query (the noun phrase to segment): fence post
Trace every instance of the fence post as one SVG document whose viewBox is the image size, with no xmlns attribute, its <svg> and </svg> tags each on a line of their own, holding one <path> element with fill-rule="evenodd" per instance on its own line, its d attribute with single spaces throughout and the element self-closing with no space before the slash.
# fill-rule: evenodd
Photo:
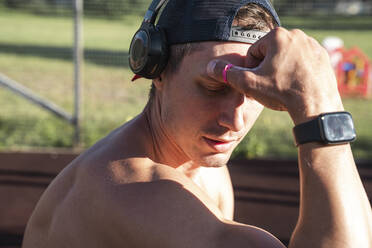
<svg viewBox="0 0 372 248">
<path fill-rule="evenodd" d="M 74 124 L 75 128 L 74 141 L 74 146 L 81 146 L 81 137 L 80 133 L 81 121 L 81 115 L 82 93 L 82 85 L 81 85 L 83 77 L 82 76 L 83 51 L 83 27 L 82 23 L 83 11 L 83 0 L 74 0 L 74 44 L 74 88 L 75 86 L 74 95 Z"/>
</svg>

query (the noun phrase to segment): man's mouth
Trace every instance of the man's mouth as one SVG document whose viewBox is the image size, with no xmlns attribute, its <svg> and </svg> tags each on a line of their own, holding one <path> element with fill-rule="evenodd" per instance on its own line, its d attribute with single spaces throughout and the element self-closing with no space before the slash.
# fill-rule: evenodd
<svg viewBox="0 0 372 248">
<path fill-rule="evenodd" d="M 230 140 L 218 139 L 203 137 L 203 138 L 210 147 L 217 152 L 222 153 L 226 152 L 232 149 L 236 141 L 237 140 Z"/>
</svg>

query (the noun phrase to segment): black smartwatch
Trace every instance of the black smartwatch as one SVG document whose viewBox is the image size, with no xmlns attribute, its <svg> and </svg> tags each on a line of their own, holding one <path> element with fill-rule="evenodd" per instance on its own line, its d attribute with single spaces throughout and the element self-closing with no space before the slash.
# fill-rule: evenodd
<svg viewBox="0 0 372 248">
<path fill-rule="evenodd" d="M 338 144 L 351 142 L 356 139 L 356 134 L 351 114 L 347 112 L 332 112 L 328 113 L 324 113 L 318 116 L 317 118 L 307 122 L 296 125 L 293 129 L 293 133 L 295 138 L 296 146 L 306 143 L 313 142 L 318 142 L 326 144 Z"/>
</svg>

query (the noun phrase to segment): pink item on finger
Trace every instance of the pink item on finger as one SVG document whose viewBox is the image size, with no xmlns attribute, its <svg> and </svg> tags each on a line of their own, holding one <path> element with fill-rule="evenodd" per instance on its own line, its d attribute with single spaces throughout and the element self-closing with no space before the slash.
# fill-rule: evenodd
<svg viewBox="0 0 372 248">
<path fill-rule="evenodd" d="M 227 78 L 227 71 L 234 65 L 232 64 L 227 64 L 224 68 L 223 73 L 222 71 L 223 78 L 225 83 L 228 83 Z"/>
</svg>

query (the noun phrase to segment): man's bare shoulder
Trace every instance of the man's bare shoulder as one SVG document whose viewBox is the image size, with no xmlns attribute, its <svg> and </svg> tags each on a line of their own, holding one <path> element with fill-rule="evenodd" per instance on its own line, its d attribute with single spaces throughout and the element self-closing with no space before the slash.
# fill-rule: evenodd
<svg viewBox="0 0 372 248">
<path fill-rule="evenodd" d="M 238 234 L 244 230 L 248 232 L 251 239 L 246 241 L 259 241 L 263 238 L 275 240 L 272 236 L 261 230 L 225 220 L 218 208 L 204 192 L 183 174 L 168 166 L 155 163 L 149 159 L 143 158 L 130 158 L 122 160 L 112 161 L 103 168 L 98 168 L 91 179 L 96 185 L 87 190 L 95 190 L 87 194 L 95 199 L 88 200 L 90 206 L 95 206 L 95 210 L 88 211 L 82 204 L 78 210 L 82 223 L 89 223 L 95 228 L 94 233 L 99 233 L 110 242 L 107 247 L 119 247 L 124 243 L 131 247 L 221 247 L 224 242 L 222 237 L 232 233 L 236 236 L 233 242 L 243 242 L 244 238 Z"/>
<path fill-rule="evenodd" d="M 164 165 L 155 163 L 145 158 L 130 158 L 120 160 L 110 161 L 104 166 L 100 165 L 82 165 L 76 176 L 75 185 L 63 203 L 63 209 L 56 216 L 61 216 L 60 221 L 70 222 L 75 228 L 67 228 L 66 224 L 60 225 L 64 233 L 68 233 L 70 229 L 79 234 L 79 239 L 88 242 L 93 239 L 100 243 L 102 239 L 107 240 L 106 247 L 117 247 L 124 243 L 131 247 L 183 247 L 176 243 L 184 239 L 185 233 L 193 239 L 205 231 L 199 222 L 203 220 L 216 228 L 221 222 L 222 215 L 219 210 L 205 194 L 185 176 L 174 169 Z M 96 233 L 101 235 L 91 235 Z"/>
<path fill-rule="evenodd" d="M 102 183 L 101 187 L 105 192 L 105 194 L 112 193 L 113 201 L 122 201 L 121 195 L 128 204 L 127 197 L 132 194 L 136 196 L 133 200 L 128 202 L 135 205 L 144 200 L 137 197 L 139 193 L 144 194 L 149 194 L 145 200 L 152 201 L 163 201 L 162 197 L 173 197 L 173 200 L 177 200 L 178 197 L 182 198 L 182 193 L 180 197 L 180 191 L 189 193 L 199 200 L 205 204 L 210 211 L 219 218 L 222 218 L 221 212 L 205 192 L 200 189 L 193 181 L 180 172 L 173 168 L 162 164 L 156 163 L 147 158 L 129 158 L 124 160 L 112 161 L 104 168 L 104 172 L 98 173 L 101 175 L 106 175 L 100 180 Z"/>
</svg>

